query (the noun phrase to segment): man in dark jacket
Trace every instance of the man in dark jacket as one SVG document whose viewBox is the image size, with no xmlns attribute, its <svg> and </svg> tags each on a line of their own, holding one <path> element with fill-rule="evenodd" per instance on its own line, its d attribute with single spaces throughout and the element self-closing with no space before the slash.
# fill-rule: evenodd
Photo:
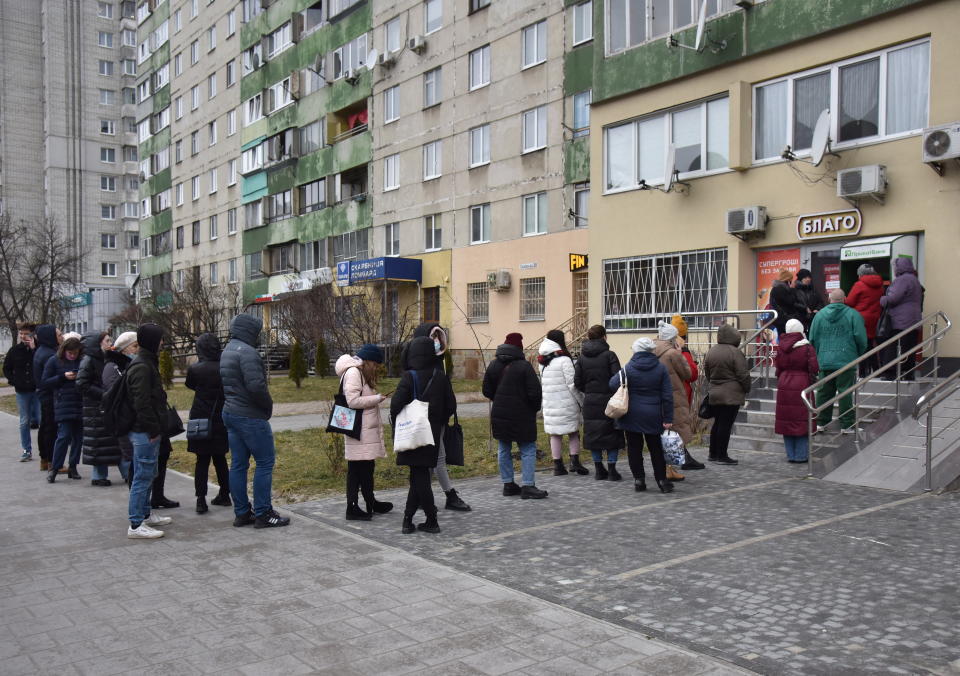
<svg viewBox="0 0 960 676">
<path fill-rule="evenodd" d="M 155 324 L 143 324 L 137 331 L 138 352 L 124 373 L 129 400 L 134 412 L 134 422 L 129 435 L 133 450 L 133 476 L 129 499 L 129 518 L 128 539 L 153 539 L 163 537 L 163 532 L 152 527 L 172 523 L 172 518 L 151 514 L 151 493 L 156 475 L 161 441 L 165 434 L 167 403 L 166 393 L 163 388 L 158 366 L 158 357 L 163 337 L 163 329 Z"/>
<path fill-rule="evenodd" d="M 229 481 L 235 514 L 234 527 L 240 527 L 253 523 L 256 528 L 280 527 L 288 525 L 290 520 L 274 511 L 271 501 L 272 472 L 275 461 L 275 448 L 272 430 L 269 420 L 272 415 L 273 402 L 269 392 L 265 367 L 257 349 L 263 320 L 248 314 L 239 314 L 232 321 L 230 327 L 230 339 L 220 358 L 220 374 L 224 390 L 223 421 L 227 429 L 232 460 Z M 252 509 L 247 490 L 247 477 L 251 455 L 256 463 L 253 484 L 253 504 Z"/>
<path fill-rule="evenodd" d="M 61 332 L 50 323 L 37 326 L 35 336 L 36 348 L 34 352 L 32 372 L 37 389 L 37 394 L 40 404 L 40 425 L 38 431 L 38 449 L 41 461 L 40 466 L 41 471 L 48 471 L 53 455 L 53 450 L 57 434 L 53 396 L 52 392 L 42 390 L 39 386 L 47 361 L 54 356 L 61 340 Z"/>
<path fill-rule="evenodd" d="M 525 359 L 522 347 L 522 334 L 511 333 L 506 336 L 505 343 L 497 347 L 495 358 L 489 365 L 485 373 L 482 388 L 484 396 L 492 401 L 491 418 L 493 436 L 499 441 L 499 465 L 504 496 L 520 495 L 524 499 L 541 499 L 547 497 L 547 491 L 535 487 L 535 475 L 537 430 L 536 415 L 542 404 L 541 384 L 531 364 Z M 513 442 L 517 443 L 521 456 L 522 487 L 514 483 L 514 470 L 511 452 Z"/>
<path fill-rule="evenodd" d="M 793 278 L 793 273 L 786 269 L 781 269 L 777 280 L 772 284 L 769 300 L 770 305 L 778 314 L 773 326 L 779 334 L 785 333 L 785 324 L 789 319 L 794 318 L 804 321 L 807 315 L 807 310 L 804 301 L 790 284 Z"/>
<path fill-rule="evenodd" d="M 801 305 L 806 308 L 806 318 L 801 320 L 807 331 L 816 313 L 826 305 L 819 291 L 813 286 L 812 273 L 807 269 L 799 269 L 796 275 L 796 280 L 794 286 L 794 290 Z"/>
<path fill-rule="evenodd" d="M 35 346 L 33 333 L 36 327 L 33 323 L 18 323 L 18 342 L 7 351 L 3 365 L 3 373 L 9 384 L 14 387 L 19 415 L 19 423 L 21 442 L 21 451 L 20 462 L 32 461 L 32 443 L 30 429 L 39 427 L 40 410 L 33 373 L 33 358 L 35 351 Z"/>
</svg>

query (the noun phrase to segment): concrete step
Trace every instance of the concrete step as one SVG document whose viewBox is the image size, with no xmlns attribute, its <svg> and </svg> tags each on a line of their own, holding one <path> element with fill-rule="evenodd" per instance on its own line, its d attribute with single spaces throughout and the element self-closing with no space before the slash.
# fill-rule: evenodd
<svg viewBox="0 0 960 676">
<path fill-rule="evenodd" d="M 744 450 L 768 452 L 782 452 L 784 447 L 782 436 L 774 434 L 767 436 L 762 435 L 732 434 L 730 441 L 730 448 Z M 821 446 L 826 449 L 832 449 L 839 446 L 839 440 L 825 440 Z M 709 435 L 704 438 L 703 444 L 709 447 Z"/>
<path fill-rule="evenodd" d="M 775 399 L 749 399 L 741 409 L 738 415 L 738 421 L 742 415 L 753 413 L 768 414 L 774 414 L 776 409 L 776 403 Z M 895 410 L 894 399 L 888 397 L 884 398 L 870 397 L 861 397 L 858 403 L 858 408 L 862 415 L 875 410 Z"/>
</svg>

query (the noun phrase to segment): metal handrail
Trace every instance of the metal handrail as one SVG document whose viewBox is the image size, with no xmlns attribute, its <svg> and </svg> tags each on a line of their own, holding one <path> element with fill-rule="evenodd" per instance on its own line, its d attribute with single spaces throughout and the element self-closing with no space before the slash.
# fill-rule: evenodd
<svg viewBox="0 0 960 676">
<path fill-rule="evenodd" d="M 926 415 L 925 434 L 925 480 L 924 489 L 927 493 L 932 490 L 932 448 L 934 435 L 933 430 L 933 414 L 935 407 L 954 394 L 960 387 L 960 371 L 956 371 L 950 376 L 938 384 L 919 398 L 915 405 L 912 417 L 918 421 L 921 416 Z M 954 421 L 960 419 L 960 415 Z"/>
</svg>

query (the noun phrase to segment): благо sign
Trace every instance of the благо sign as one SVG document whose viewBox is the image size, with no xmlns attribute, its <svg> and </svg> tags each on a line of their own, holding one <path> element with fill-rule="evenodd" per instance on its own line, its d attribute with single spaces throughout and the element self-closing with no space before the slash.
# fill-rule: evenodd
<svg viewBox="0 0 960 676">
<path fill-rule="evenodd" d="M 849 209 L 841 211 L 829 212 L 799 216 L 797 223 L 797 232 L 799 240 L 813 240 L 852 236 L 856 235 L 860 232 L 862 224 L 862 216 L 859 209 Z"/>
</svg>

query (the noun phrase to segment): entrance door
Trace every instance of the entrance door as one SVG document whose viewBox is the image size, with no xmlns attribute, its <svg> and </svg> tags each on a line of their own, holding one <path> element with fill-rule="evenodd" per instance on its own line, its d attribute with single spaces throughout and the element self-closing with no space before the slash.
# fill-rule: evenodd
<svg viewBox="0 0 960 676">
<path fill-rule="evenodd" d="M 830 290 L 840 288 L 840 250 L 839 245 L 834 249 L 829 249 L 810 252 L 810 270 L 812 274 L 814 287 L 826 302 Z"/>
<path fill-rule="evenodd" d="M 573 273 L 573 300 L 574 320 L 572 330 L 573 339 L 578 339 L 585 334 L 588 328 L 588 271 L 579 271 Z"/>
</svg>

